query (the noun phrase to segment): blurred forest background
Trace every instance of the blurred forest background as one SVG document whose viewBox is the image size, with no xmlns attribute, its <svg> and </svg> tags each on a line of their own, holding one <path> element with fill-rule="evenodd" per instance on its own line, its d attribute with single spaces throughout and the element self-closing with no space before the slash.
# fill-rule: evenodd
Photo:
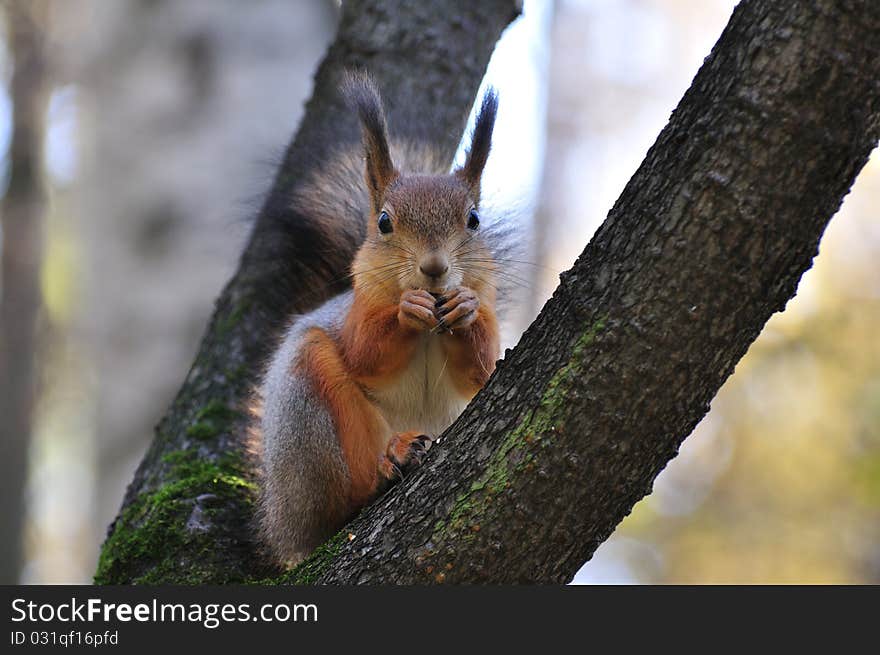
<svg viewBox="0 0 880 655">
<path fill-rule="evenodd" d="M 186 374 L 216 296 L 233 271 L 249 225 L 310 92 L 312 75 L 333 35 L 340 5 L 330 0 L 236 0 L 4 0 L 0 49 L 0 194 L 0 494 L 0 583 L 89 583 L 100 543 L 156 424 Z M 880 582 L 880 217 L 880 163 L 875 152 L 822 241 L 820 254 L 784 313 L 775 316 L 716 398 L 710 412 L 640 504 L 574 579 L 579 583 Z M 610 209 L 723 29 L 734 0 L 526 0 L 524 14 L 500 40 L 486 77 L 502 95 L 495 150 L 484 179 L 489 193 L 507 204 L 531 208 L 521 217 L 536 266 L 508 341 L 528 324 Z"/>
</svg>

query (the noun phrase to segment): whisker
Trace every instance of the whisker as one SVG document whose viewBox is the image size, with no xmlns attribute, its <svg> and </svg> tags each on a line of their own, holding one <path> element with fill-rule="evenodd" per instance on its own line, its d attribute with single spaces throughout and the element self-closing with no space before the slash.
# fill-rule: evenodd
<svg viewBox="0 0 880 655">
<path fill-rule="evenodd" d="M 457 267 L 462 270 L 469 270 L 473 269 L 478 270 L 487 271 L 500 276 L 505 276 L 526 281 L 527 279 L 509 271 L 496 267 L 483 265 L 478 263 L 468 263 L 464 266 L 459 265 L 456 263 Z"/>
<path fill-rule="evenodd" d="M 476 236 L 476 234 L 472 234 L 460 242 L 450 253 L 456 253 L 462 248 L 473 240 Z"/>
<path fill-rule="evenodd" d="M 396 268 L 380 272 L 381 273 L 372 279 L 376 280 L 382 280 L 397 276 L 408 269 L 410 267 L 406 267 Z"/>
<path fill-rule="evenodd" d="M 475 272 L 475 270 L 482 270 L 501 278 L 503 281 L 521 288 L 532 289 L 533 285 L 531 282 L 508 273 L 496 271 L 497 270 L 478 267 L 468 267 L 468 269 L 459 271 L 464 274 L 468 274 L 472 277 L 483 283 L 488 284 L 497 290 L 501 290 L 497 285 Z"/>
<path fill-rule="evenodd" d="M 550 267 L 530 261 L 505 258 L 494 258 L 490 257 L 486 258 L 479 258 L 457 257 L 459 261 L 495 263 L 510 263 L 523 264 L 545 269 L 551 271 Z"/>
<path fill-rule="evenodd" d="M 449 357 L 443 360 L 443 365 L 440 369 L 440 373 L 437 378 L 434 382 L 434 388 L 431 393 L 438 390 L 436 389 L 440 384 L 440 380 L 442 380 L 444 371 L 446 371 L 446 366 L 449 362 Z"/>
<path fill-rule="evenodd" d="M 361 288 L 365 289 L 377 286 L 391 279 L 399 277 L 403 270 L 394 270 L 376 278 L 370 279 L 363 283 Z"/>
<path fill-rule="evenodd" d="M 491 287 L 497 291 L 501 291 L 500 290 L 497 285 L 493 282 L 482 277 L 477 274 L 473 273 L 472 271 L 468 271 L 471 277 L 472 277 L 478 281 Z M 466 272 L 464 271 L 456 271 L 463 274 Z"/>
<path fill-rule="evenodd" d="M 386 242 L 384 245 L 404 252 L 412 256 L 416 256 L 415 252 L 399 244 L 394 243 L 390 242 Z"/>
<path fill-rule="evenodd" d="M 373 272 L 386 270 L 392 268 L 401 267 L 405 268 L 410 266 L 410 263 L 407 261 L 400 261 L 398 262 L 394 262 L 378 266 L 360 271 L 355 271 L 349 274 L 350 278 L 357 275 L 362 275 Z"/>
<path fill-rule="evenodd" d="M 362 275 L 370 272 L 404 264 L 408 264 L 408 261 L 401 258 L 400 260 L 384 264 L 361 271 L 354 271 L 330 281 L 331 284 L 340 281 L 353 278 L 358 275 Z"/>
</svg>

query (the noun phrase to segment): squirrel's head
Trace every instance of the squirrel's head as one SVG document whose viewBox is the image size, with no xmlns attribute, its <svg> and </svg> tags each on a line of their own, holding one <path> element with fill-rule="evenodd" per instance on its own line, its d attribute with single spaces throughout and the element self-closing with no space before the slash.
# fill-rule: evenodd
<svg viewBox="0 0 880 655">
<path fill-rule="evenodd" d="M 477 290 L 494 290 L 495 263 L 481 232 L 479 205 L 481 176 L 488 157 L 497 109 L 497 96 L 491 89 L 484 95 L 464 164 L 447 176 L 399 173 L 392 160 L 383 108 L 375 86 L 367 77 L 355 77 L 348 82 L 347 93 L 358 112 L 362 127 L 366 165 L 365 178 L 370 200 L 370 212 L 366 240 L 353 265 L 354 285 L 398 292 L 408 288 L 418 288 L 437 293 L 462 284 Z"/>
</svg>

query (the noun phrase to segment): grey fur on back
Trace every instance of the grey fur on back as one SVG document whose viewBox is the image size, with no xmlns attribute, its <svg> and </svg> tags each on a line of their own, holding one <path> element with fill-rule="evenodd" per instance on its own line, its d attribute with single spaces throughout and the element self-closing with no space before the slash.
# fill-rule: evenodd
<svg viewBox="0 0 880 655">
<path fill-rule="evenodd" d="M 261 483 L 258 518 L 263 539 L 277 560 L 288 565 L 295 564 L 318 545 L 347 518 L 348 486 L 347 469 L 330 414 L 316 395 L 310 381 L 295 371 L 307 330 L 317 327 L 332 335 L 338 334 L 340 317 L 344 316 L 352 302 L 353 292 L 347 292 L 330 300 L 315 310 L 294 320 L 274 354 L 261 383 L 262 416 L 259 424 Z"/>
</svg>

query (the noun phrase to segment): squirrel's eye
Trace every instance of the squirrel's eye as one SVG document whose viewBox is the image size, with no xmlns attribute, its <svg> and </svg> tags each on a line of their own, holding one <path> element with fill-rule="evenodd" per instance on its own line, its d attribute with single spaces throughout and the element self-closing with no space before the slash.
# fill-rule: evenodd
<svg viewBox="0 0 880 655">
<path fill-rule="evenodd" d="M 388 234 L 392 232 L 393 228 L 391 220 L 387 213 L 383 211 L 380 214 L 378 220 L 378 227 L 379 231 L 383 234 Z"/>
<path fill-rule="evenodd" d="M 474 208 L 469 212 L 467 224 L 467 228 L 471 230 L 476 230 L 480 223 L 479 215 Z"/>
</svg>

